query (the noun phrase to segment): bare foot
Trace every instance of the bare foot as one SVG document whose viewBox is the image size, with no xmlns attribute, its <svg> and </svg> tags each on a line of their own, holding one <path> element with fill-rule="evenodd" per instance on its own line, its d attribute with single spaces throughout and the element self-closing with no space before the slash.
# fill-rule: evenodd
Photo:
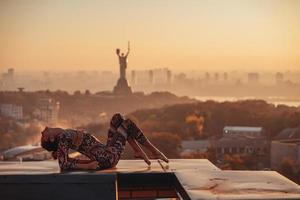
<svg viewBox="0 0 300 200">
<path fill-rule="evenodd" d="M 147 164 L 148 165 L 150 166 L 151 165 L 151 161 L 149 159 L 147 155 L 139 152 L 135 152 L 134 155 L 135 158 L 139 158 L 144 160 Z"/>
<path fill-rule="evenodd" d="M 129 137 L 128 136 L 127 140 L 130 145 L 132 148 L 134 152 L 134 157 L 137 158 L 143 159 L 147 164 L 147 165 L 151 165 L 151 163 L 147 155 L 143 150 L 137 143 L 133 138 Z"/>
<path fill-rule="evenodd" d="M 169 163 L 169 161 L 167 157 L 161 152 L 158 150 L 154 151 L 156 152 L 152 152 L 152 154 L 151 158 L 154 159 L 158 159 L 162 160 L 167 163 Z"/>
</svg>

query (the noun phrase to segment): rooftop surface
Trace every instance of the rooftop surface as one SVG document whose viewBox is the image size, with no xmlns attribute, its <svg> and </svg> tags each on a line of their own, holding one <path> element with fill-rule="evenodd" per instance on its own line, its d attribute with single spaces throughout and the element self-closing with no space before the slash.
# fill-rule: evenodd
<svg viewBox="0 0 300 200">
<path fill-rule="evenodd" d="M 15 183 L 21 180 L 22 183 L 26 183 L 26 176 L 31 184 L 30 177 L 42 176 L 49 177 L 55 177 L 57 181 L 61 176 L 65 179 L 72 179 L 68 177 L 84 177 L 84 175 L 89 175 L 89 177 L 111 177 L 111 180 L 122 178 L 119 182 L 123 185 L 133 180 L 139 181 L 138 177 L 143 174 L 144 182 L 150 182 L 156 178 L 160 182 L 169 178 L 163 175 L 173 174 L 179 182 L 184 191 L 187 196 L 181 197 L 184 199 L 300 199 L 300 186 L 274 171 L 222 171 L 206 159 L 172 159 L 168 165 L 160 163 L 156 160 L 152 160 L 152 164 L 149 168 L 142 160 L 121 160 L 116 168 L 99 171 L 76 171 L 64 173 L 60 173 L 57 162 L 53 161 L 27 162 L 0 162 L 0 193 L 6 183 Z M 13 177 L 23 176 L 18 180 L 14 180 Z M 121 197 L 126 197 L 124 189 Z M 84 181 L 84 178 L 81 178 L 76 181 Z M 153 182 L 154 186 L 160 183 L 158 183 Z M 101 178 L 102 182 L 107 179 Z M 40 179 L 35 183 L 40 183 Z M 47 178 L 42 180 L 47 182 Z M 146 181 L 147 176 L 150 180 Z M 127 196 L 128 199 L 133 196 Z M 92 179 L 88 179 L 93 183 Z M 89 181 L 84 182 L 89 184 Z"/>
</svg>

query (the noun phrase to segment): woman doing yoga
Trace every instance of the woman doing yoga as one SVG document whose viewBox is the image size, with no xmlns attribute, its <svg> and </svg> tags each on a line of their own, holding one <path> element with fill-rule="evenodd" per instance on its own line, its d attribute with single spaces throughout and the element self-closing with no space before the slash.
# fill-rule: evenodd
<svg viewBox="0 0 300 200">
<path fill-rule="evenodd" d="M 116 166 L 124 150 L 126 142 L 127 141 L 133 149 L 136 157 L 142 158 L 149 166 L 151 163 L 147 155 L 138 144 L 140 144 L 150 151 L 152 155 L 151 158 L 164 160 L 165 162 L 169 162 L 165 155 L 158 150 L 145 136 L 141 130 L 136 125 L 136 124 L 129 119 L 125 119 L 121 114 L 117 113 L 111 118 L 110 127 L 108 131 L 108 138 L 106 144 L 101 143 L 97 138 L 90 134 L 83 131 L 70 129 L 52 128 L 47 127 L 42 131 L 41 146 L 45 149 L 52 152 L 52 156 L 56 159 L 57 157 L 61 170 L 72 170 L 81 169 L 85 170 L 94 169 L 107 169 Z M 77 151 L 86 156 L 89 160 L 84 160 L 73 158 L 69 158 L 68 153 L 69 149 Z"/>
</svg>

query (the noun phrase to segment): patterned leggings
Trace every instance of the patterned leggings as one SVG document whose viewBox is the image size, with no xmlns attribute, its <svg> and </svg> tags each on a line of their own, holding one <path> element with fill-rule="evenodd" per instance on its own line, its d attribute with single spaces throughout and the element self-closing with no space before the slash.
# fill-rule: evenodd
<svg viewBox="0 0 300 200">
<path fill-rule="evenodd" d="M 129 119 L 125 119 L 123 123 L 121 125 L 126 131 L 128 133 L 128 137 L 130 137 L 134 138 L 137 142 L 143 145 L 149 140 L 144 136 L 143 132 L 139 129 L 139 128 L 133 121 Z"/>
<path fill-rule="evenodd" d="M 126 137 L 125 136 L 121 134 L 117 131 L 113 131 L 112 129 L 109 129 L 108 133 L 108 137 L 106 145 L 106 149 L 102 148 L 96 148 L 92 150 L 93 154 L 96 155 L 96 160 L 100 163 L 99 166 L 100 169 L 105 168 L 109 168 L 115 166 L 118 162 L 124 150 L 126 141 L 126 138 L 127 137 L 132 137 L 138 141 L 139 143 L 143 145 L 147 140 L 147 139 L 142 132 L 137 126 L 134 122 L 129 119 L 126 119 L 122 124 L 123 127 L 126 132 L 127 136 Z"/>
<path fill-rule="evenodd" d="M 105 169 L 110 168 L 116 166 L 125 148 L 126 142 L 127 137 L 132 137 L 138 141 L 142 146 L 147 140 L 147 139 L 142 132 L 136 125 L 135 123 L 128 119 L 126 119 L 122 124 L 123 128 L 126 132 L 125 136 L 117 130 L 109 129 L 108 134 L 107 142 L 108 143 L 104 144 L 100 142 L 92 135 L 87 133 L 83 133 L 83 139 L 81 145 L 76 150 L 90 158 L 91 160 L 95 160 L 99 163 L 99 167 L 96 169 Z M 68 138 L 74 138 L 75 132 L 78 132 L 78 130 L 73 130 L 67 129 L 63 138 L 67 139 Z M 62 155 L 61 160 L 63 165 L 70 169 L 76 164 L 76 160 L 71 163 L 63 163 L 66 162 Z M 70 148 L 74 149 L 74 147 L 67 145 L 73 143 L 71 142 L 63 144 L 69 147 L 64 149 L 66 150 L 61 151 L 61 155 L 67 154 L 67 149 Z M 61 142 L 68 141 L 63 139 L 62 138 Z"/>
<path fill-rule="evenodd" d="M 125 148 L 126 140 L 126 138 L 122 135 L 118 133 L 113 133 L 109 130 L 108 135 L 107 144 L 105 145 L 98 142 L 95 146 L 91 147 L 89 154 L 99 163 L 99 165 L 98 169 L 103 169 L 110 168 L 116 166 Z M 92 135 L 88 136 L 88 135 L 85 137 L 89 137 Z"/>
</svg>

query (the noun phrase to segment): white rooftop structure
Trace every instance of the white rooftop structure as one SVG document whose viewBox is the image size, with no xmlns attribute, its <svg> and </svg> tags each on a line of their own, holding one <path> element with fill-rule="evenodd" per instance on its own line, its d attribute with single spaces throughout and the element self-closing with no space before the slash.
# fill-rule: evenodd
<svg viewBox="0 0 300 200">
<path fill-rule="evenodd" d="M 20 158 L 23 158 L 31 160 L 40 160 L 49 159 L 49 153 L 42 149 L 41 146 L 26 145 L 24 146 L 20 146 L 9 149 L 3 152 L 2 153 L 3 159 L 6 160 L 18 160 L 18 156 Z M 42 154 L 40 153 L 43 152 Z"/>
<path fill-rule="evenodd" d="M 263 128 L 261 127 L 257 127 L 239 126 L 225 126 L 223 130 L 223 134 L 224 136 L 231 135 L 251 136 L 253 136 L 257 137 L 262 136 Z"/>
<path fill-rule="evenodd" d="M 203 152 L 207 151 L 207 150 L 211 145 L 211 141 L 209 140 L 183 140 L 181 143 L 182 151 L 185 152 Z"/>
<path fill-rule="evenodd" d="M 0 113 L 5 116 L 15 118 L 13 119 L 22 120 L 23 118 L 23 107 L 21 106 L 10 104 L 0 104 Z"/>
<path fill-rule="evenodd" d="M 240 126 L 226 126 L 225 125 L 224 130 L 234 131 L 238 131 L 253 132 L 260 132 L 264 129 L 261 127 L 256 127 Z"/>
</svg>

